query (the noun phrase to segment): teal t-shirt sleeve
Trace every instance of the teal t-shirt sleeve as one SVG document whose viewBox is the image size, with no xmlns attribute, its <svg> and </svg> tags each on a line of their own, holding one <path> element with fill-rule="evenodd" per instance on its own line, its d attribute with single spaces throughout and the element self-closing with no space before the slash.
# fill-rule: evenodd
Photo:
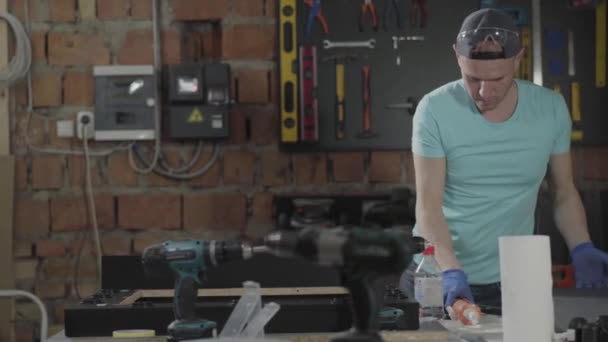
<svg viewBox="0 0 608 342">
<path fill-rule="evenodd" d="M 572 124 L 568 107 L 562 95 L 556 92 L 553 100 L 555 115 L 555 121 L 556 135 L 552 152 L 552 154 L 557 154 L 566 152 L 570 149 Z"/>
<path fill-rule="evenodd" d="M 445 157 L 445 153 L 441 139 L 438 125 L 429 106 L 428 97 L 423 97 L 417 106 L 412 125 L 412 152 L 421 156 L 437 158 Z"/>
</svg>

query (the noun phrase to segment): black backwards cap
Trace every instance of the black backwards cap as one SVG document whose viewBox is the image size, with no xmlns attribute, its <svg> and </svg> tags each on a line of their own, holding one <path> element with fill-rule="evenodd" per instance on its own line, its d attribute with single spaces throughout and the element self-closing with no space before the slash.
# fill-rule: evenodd
<svg viewBox="0 0 608 342">
<path fill-rule="evenodd" d="M 521 44 L 517 26 L 512 16 L 506 12 L 492 8 L 485 8 L 476 11 L 468 15 L 463 22 L 455 43 L 456 51 L 461 55 L 473 59 L 490 59 L 511 58 L 521 51 Z M 502 48 L 502 52 L 480 52 L 475 50 L 478 44 L 490 39 L 499 44 Z"/>
</svg>

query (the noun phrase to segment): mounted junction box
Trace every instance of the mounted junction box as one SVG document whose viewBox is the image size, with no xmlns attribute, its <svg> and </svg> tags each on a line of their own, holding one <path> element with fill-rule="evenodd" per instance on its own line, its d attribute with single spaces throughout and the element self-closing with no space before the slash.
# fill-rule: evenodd
<svg viewBox="0 0 608 342">
<path fill-rule="evenodd" d="M 231 77 L 229 65 L 224 63 L 206 63 L 202 64 L 174 65 L 168 67 L 168 115 L 164 121 L 167 127 L 167 136 L 176 139 L 196 139 L 227 138 L 229 134 L 229 128 L 230 88 Z"/>
<path fill-rule="evenodd" d="M 156 79 L 153 66 L 147 65 L 137 66 L 95 66 L 94 71 L 96 92 L 95 97 L 95 140 L 153 140 L 156 136 L 155 113 L 155 99 Z"/>
</svg>

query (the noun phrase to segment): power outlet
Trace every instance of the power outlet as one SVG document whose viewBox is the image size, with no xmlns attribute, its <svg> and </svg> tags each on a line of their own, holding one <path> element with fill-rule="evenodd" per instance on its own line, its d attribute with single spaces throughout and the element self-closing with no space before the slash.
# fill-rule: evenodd
<svg viewBox="0 0 608 342">
<path fill-rule="evenodd" d="M 91 112 L 82 111 L 77 113 L 77 136 L 79 139 L 83 139 L 86 128 L 86 137 L 89 139 L 93 139 L 95 134 L 94 123 L 94 114 Z"/>
</svg>

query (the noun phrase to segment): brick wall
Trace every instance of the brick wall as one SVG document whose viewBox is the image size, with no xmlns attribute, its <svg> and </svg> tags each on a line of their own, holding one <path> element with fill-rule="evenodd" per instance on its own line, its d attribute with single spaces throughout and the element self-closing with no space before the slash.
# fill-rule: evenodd
<svg viewBox="0 0 608 342">
<path fill-rule="evenodd" d="M 283 154 L 277 150 L 277 132 L 276 59 L 275 0 L 164 0 L 162 5 L 163 27 L 162 60 L 168 64 L 197 61 L 224 61 L 232 64 L 237 104 L 231 114 L 231 136 L 218 161 L 206 174 L 189 181 L 173 181 L 154 175 L 140 175 L 130 169 L 126 153 L 118 152 L 108 156 L 92 158 L 92 177 L 104 255 L 127 255 L 140 253 L 147 245 L 170 238 L 191 237 L 256 237 L 272 228 L 271 206 L 273 194 L 292 191 L 317 192 L 363 191 L 413 183 L 413 171 L 410 152 Z M 29 129 L 31 143 L 39 147 L 80 148 L 80 141 L 58 138 L 55 126 L 58 119 L 74 118 L 77 111 L 92 108 L 94 97 L 93 66 L 112 64 L 152 64 L 151 0 L 30 0 L 33 52 L 33 102 L 36 114 L 32 118 Z M 52 325 L 62 325 L 64 305 L 94 291 L 96 270 L 92 239 L 85 232 L 90 226 L 83 195 L 84 163 L 82 157 L 42 154 L 28 149 L 24 139 L 26 98 L 24 85 L 20 84 L 13 90 L 15 107 L 11 116 L 12 150 L 17 159 L 14 227 L 16 280 L 19 287 L 36 293 L 46 302 Z M 582 163 L 580 179 L 608 180 L 607 148 L 590 148 L 576 152 Z M 29 303 L 18 304 L 20 322 L 15 326 L 21 341 L 32 341 L 31 327 L 38 320 L 36 311 Z M 179 163 L 188 160 L 194 144 L 167 142 L 165 151 L 169 160 Z M 9 0 L 11 12 L 23 19 L 23 0 Z M 92 148 L 108 147 L 107 143 L 91 142 Z M 207 151 L 201 164 L 211 155 Z"/>
</svg>

